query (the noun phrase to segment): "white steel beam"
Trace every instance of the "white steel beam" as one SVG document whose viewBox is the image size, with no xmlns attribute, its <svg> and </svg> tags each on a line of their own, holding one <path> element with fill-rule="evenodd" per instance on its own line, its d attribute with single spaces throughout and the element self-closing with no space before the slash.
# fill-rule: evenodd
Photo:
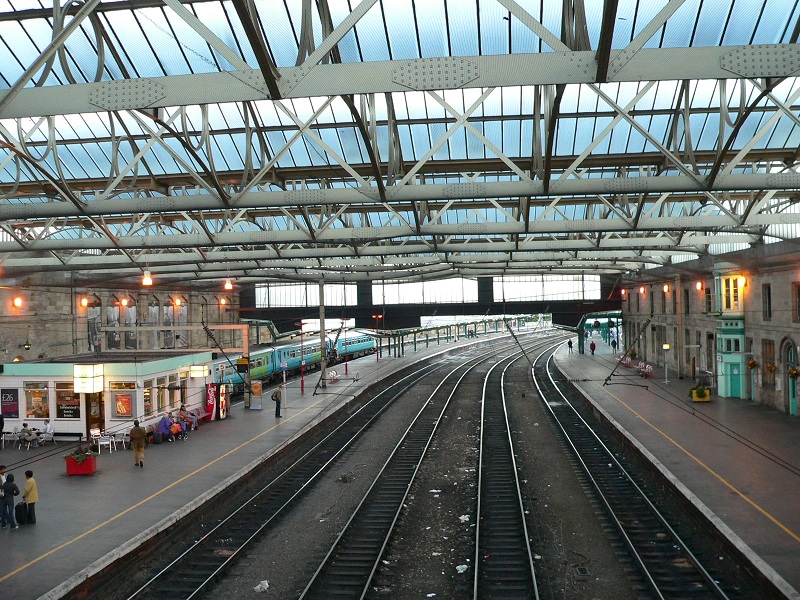
<svg viewBox="0 0 800 600">
<path fill-rule="evenodd" d="M 427 59 L 338 64 L 321 64 L 314 67 L 291 67 L 279 69 L 281 81 L 297 82 L 292 88 L 285 90 L 284 98 L 299 98 L 353 94 L 495 87 L 593 83 L 595 75 L 594 51 L 563 51 L 540 54 L 517 54 L 505 56 L 474 56 L 455 59 Z M 14 96 L 5 95 L 6 105 L 0 108 L 0 119 L 115 110 L 263 100 L 270 98 L 261 71 L 253 69 L 226 72 L 19 89 Z M 617 77 L 609 76 L 609 82 L 665 81 L 669 80 L 785 77 L 796 75 L 797 44 L 776 44 L 766 48 L 757 46 L 643 49 L 634 54 Z M 733 72 L 728 64 L 739 53 L 755 53 L 760 51 L 787 57 L 785 61 L 753 61 L 746 71 Z M 465 69 L 470 75 L 463 78 L 425 78 L 412 76 L 430 71 L 432 66 L 447 70 Z"/>
<path fill-rule="evenodd" d="M 751 190 L 796 190 L 800 188 L 800 173 L 789 171 L 777 173 L 733 173 L 716 181 L 711 188 L 686 175 L 668 175 L 619 178 L 583 178 L 552 182 L 549 194 L 545 193 L 543 182 L 538 180 L 412 185 L 386 188 L 387 202 L 392 203 L 515 198 L 526 196 L 548 199 L 553 197 L 628 194 L 649 194 L 711 192 Z M 182 196 L 154 196 L 146 198 L 115 198 L 83 202 L 81 212 L 71 203 L 62 201 L 2 204 L 1 220 L 9 220 L 55 217 L 115 215 L 129 213 L 153 213 L 168 214 L 173 212 L 220 209 L 220 200 L 215 194 L 195 194 Z M 374 209 L 380 202 L 378 191 L 373 187 L 304 189 L 281 191 L 252 191 L 239 197 L 232 205 L 235 209 L 276 209 L 282 207 L 337 205 L 352 205 L 352 210 Z M 696 197 L 683 200 L 681 194 L 671 198 L 672 203 L 696 204 Z M 587 198 L 585 204 L 593 204 L 594 200 Z"/>
</svg>

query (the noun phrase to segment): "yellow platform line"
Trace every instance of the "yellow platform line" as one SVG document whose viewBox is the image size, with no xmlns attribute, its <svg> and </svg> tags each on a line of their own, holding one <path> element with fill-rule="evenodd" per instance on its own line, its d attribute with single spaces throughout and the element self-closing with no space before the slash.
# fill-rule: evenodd
<svg viewBox="0 0 800 600">
<path fill-rule="evenodd" d="M 90 529 L 66 542 L 56 547 L 23 565 L 5 575 L 0 578 L 0 583 L 32 566 L 50 556 L 110 524 L 169 490 L 257 440 L 261 437 L 273 431 L 283 423 L 287 422 L 320 404 L 324 399 L 322 398 L 315 403 L 301 410 L 292 417 L 288 417 L 283 421 L 269 428 L 252 438 L 240 444 L 217 458 L 180 478 L 154 493 Z"/>
<path fill-rule="evenodd" d="M 644 423 L 663 437 L 712 475 L 725 486 L 791 537 L 791 538 L 800 543 L 800 536 L 783 524 L 775 517 L 727 480 L 708 465 L 684 447 L 672 437 L 649 421 L 627 403 L 609 391 L 604 387 L 592 381 L 592 384 L 613 398 L 618 402 L 625 407 Z M 582 372 L 588 376 L 583 370 Z"/>
</svg>

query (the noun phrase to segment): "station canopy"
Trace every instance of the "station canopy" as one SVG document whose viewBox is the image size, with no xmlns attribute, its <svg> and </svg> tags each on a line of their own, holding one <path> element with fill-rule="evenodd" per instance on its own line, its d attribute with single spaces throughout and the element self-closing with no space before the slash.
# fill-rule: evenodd
<svg viewBox="0 0 800 600">
<path fill-rule="evenodd" d="M 623 276 L 634 271 L 797 237 L 800 127 L 800 0 L 84 0 L 54 6 L 35 0 L 0 0 L 0 283 L 42 272 L 75 285 L 136 286 L 146 270 L 158 284 L 211 287 L 230 277 L 239 285 L 273 281 L 410 281 L 551 273 Z"/>
</svg>

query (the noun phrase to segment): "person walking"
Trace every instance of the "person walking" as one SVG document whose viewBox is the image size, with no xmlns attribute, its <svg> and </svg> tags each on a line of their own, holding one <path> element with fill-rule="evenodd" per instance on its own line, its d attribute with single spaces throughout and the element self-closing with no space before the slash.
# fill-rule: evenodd
<svg viewBox="0 0 800 600">
<path fill-rule="evenodd" d="M 568 342 L 568 352 L 571 353 L 573 352 L 573 343 L 571 339 Z"/>
<path fill-rule="evenodd" d="M 590 344 L 590 350 L 592 355 L 594 355 L 596 347 L 596 345 L 594 341 L 593 340 Z"/>
<path fill-rule="evenodd" d="M 280 386 L 273 391 L 271 398 L 275 403 L 275 418 L 282 418 L 281 411 L 282 391 Z"/>
<path fill-rule="evenodd" d="M 143 467 L 143 463 L 145 444 L 147 433 L 145 428 L 141 427 L 138 420 L 134 420 L 134 426 L 129 433 L 131 446 L 134 453 L 135 466 Z"/>
<path fill-rule="evenodd" d="M 19 527 L 15 520 L 14 513 L 14 499 L 20 492 L 18 487 L 14 482 L 14 474 L 8 474 L 0 487 L 0 525 L 3 530 L 9 525 L 12 530 L 16 529 Z"/>
<path fill-rule="evenodd" d="M 23 491 L 23 501 L 25 502 L 27 510 L 27 515 L 26 524 L 36 524 L 35 505 L 39 500 L 37 483 L 34 478 L 32 470 L 26 470 L 25 473 L 26 480 Z"/>
<path fill-rule="evenodd" d="M 612 339 L 611 341 L 612 351 L 615 353 L 617 349 L 617 343 L 616 339 Z"/>
</svg>

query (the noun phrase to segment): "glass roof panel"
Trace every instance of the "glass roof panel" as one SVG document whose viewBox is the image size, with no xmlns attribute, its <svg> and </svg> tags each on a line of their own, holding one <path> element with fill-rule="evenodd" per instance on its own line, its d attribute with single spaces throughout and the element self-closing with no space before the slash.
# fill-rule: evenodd
<svg viewBox="0 0 800 600">
<path fill-rule="evenodd" d="M 447 3 L 447 13 L 449 28 L 449 37 L 452 56 L 475 56 L 480 54 L 478 42 L 477 21 L 477 2 L 470 0 L 455 0 Z"/>
<path fill-rule="evenodd" d="M 389 28 L 388 33 L 392 59 L 397 60 L 411 59 L 420 57 L 417 39 L 417 28 L 413 16 L 413 0 L 393 0 L 383 5 L 387 21 L 398 26 Z M 435 40 L 436 36 L 421 35 L 426 44 L 431 39 Z M 436 6 L 437 2 L 429 2 L 430 7 Z M 421 25 L 425 25 L 428 21 L 424 21 Z"/>
<path fill-rule="evenodd" d="M 385 25 L 380 3 L 375 3 L 359 21 L 355 27 L 360 46 L 363 62 L 375 61 L 390 60 L 390 55 L 384 27 Z"/>
</svg>

